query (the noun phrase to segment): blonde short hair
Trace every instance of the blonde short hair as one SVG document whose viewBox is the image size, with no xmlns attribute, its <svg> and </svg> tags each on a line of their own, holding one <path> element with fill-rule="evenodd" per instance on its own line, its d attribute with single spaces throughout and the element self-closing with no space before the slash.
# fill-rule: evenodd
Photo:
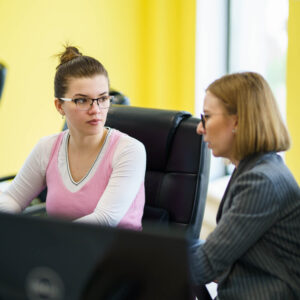
<svg viewBox="0 0 300 300">
<path fill-rule="evenodd" d="M 238 122 L 233 151 L 233 157 L 239 161 L 249 155 L 256 153 L 274 152 L 285 151 L 290 147 L 290 138 L 286 127 L 283 122 L 273 94 L 270 87 L 264 78 L 259 74 L 252 72 L 245 72 L 243 73 L 235 73 L 223 76 L 210 84 L 206 90 L 209 91 L 222 101 L 225 109 L 229 114 L 235 114 L 238 118 Z"/>
</svg>

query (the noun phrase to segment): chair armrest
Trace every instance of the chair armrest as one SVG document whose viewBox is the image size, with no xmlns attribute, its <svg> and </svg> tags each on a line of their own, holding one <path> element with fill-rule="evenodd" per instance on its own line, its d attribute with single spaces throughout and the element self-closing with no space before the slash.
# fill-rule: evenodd
<svg viewBox="0 0 300 300">
<path fill-rule="evenodd" d="M 154 207 L 147 205 L 145 205 L 144 210 L 143 221 L 157 221 L 160 223 L 168 223 L 169 221 L 169 214 L 167 210 L 160 208 Z"/>
<path fill-rule="evenodd" d="M 14 179 L 15 175 L 10 175 L 8 176 L 0 177 L 0 182 L 1 182 Z"/>
<path fill-rule="evenodd" d="M 46 214 L 46 204 L 44 203 L 39 203 L 41 204 L 37 204 L 27 207 L 23 212 L 24 215 L 37 216 L 45 216 Z"/>
</svg>

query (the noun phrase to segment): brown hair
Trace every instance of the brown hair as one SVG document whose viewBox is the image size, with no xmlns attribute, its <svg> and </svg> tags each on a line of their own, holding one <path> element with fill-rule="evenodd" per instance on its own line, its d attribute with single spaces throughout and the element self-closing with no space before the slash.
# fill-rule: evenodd
<svg viewBox="0 0 300 300">
<path fill-rule="evenodd" d="M 82 55 L 76 47 L 70 46 L 65 46 L 65 51 L 59 54 L 58 55 L 60 59 L 60 63 L 57 67 L 54 82 L 54 89 L 56 98 L 60 98 L 64 97 L 67 91 L 69 78 L 73 78 L 92 77 L 96 75 L 103 75 L 107 78 L 109 83 L 108 73 L 102 64 L 97 60 L 91 57 Z"/>
<path fill-rule="evenodd" d="M 209 91 L 221 100 L 226 111 L 230 114 L 236 114 L 238 118 L 238 122 L 235 140 L 233 150 L 233 158 L 240 160 L 251 154 L 257 153 L 286 151 L 290 146 L 290 138 L 286 127 L 283 122 L 274 96 L 269 85 L 261 75 L 253 72 L 245 72 L 243 73 L 235 73 L 224 76 L 210 84 L 206 90 Z"/>
</svg>

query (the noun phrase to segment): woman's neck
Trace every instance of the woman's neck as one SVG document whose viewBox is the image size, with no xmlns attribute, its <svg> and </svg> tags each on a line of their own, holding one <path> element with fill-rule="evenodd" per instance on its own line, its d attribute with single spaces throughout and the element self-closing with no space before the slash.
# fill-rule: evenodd
<svg viewBox="0 0 300 300">
<path fill-rule="evenodd" d="M 108 130 L 109 129 L 103 128 L 103 130 L 96 135 L 87 136 L 83 136 L 75 134 L 70 132 L 69 140 L 68 145 L 69 151 L 79 151 L 83 153 L 93 152 L 98 149 L 101 148 L 105 140 Z"/>
<path fill-rule="evenodd" d="M 229 157 L 223 157 L 227 159 L 237 168 L 240 162 L 241 161 L 234 158 L 235 157 L 231 157 L 227 156 Z"/>
<path fill-rule="evenodd" d="M 234 164 L 237 169 L 238 166 L 240 161 L 236 160 L 232 160 L 233 166 Z"/>
</svg>

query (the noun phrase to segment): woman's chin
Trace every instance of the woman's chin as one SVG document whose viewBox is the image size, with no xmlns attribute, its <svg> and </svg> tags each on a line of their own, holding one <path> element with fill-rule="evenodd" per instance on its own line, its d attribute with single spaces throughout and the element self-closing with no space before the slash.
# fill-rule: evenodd
<svg viewBox="0 0 300 300">
<path fill-rule="evenodd" d="M 212 153 L 214 157 L 220 157 L 221 155 L 217 152 L 219 151 L 214 150 L 216 149 L 211 149 Z"/>
</svg>

